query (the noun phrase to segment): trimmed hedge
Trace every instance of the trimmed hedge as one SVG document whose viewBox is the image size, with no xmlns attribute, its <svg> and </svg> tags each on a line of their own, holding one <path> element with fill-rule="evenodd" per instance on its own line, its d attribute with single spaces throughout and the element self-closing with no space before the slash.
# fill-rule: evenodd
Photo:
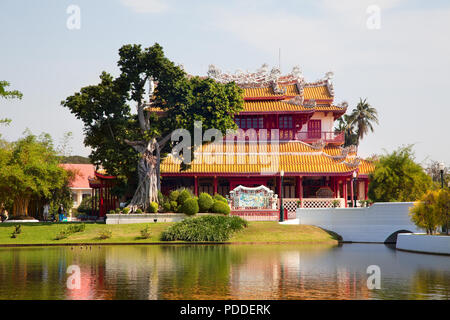
<svg viewBox="0 0 450 320">
<path fill-rule="evenodd" d="M 222 196 L 221 195 L 216 193 L 214 196 L 214 200 L 220 201 L 225 203 L 228 204 L 228 203 L 227 199 Z"/>
<path fill-rule="evenodd" d="M 154 202 L 151 202 L 148 209 L 150 213 L 157 213 L 159 207 L 158 203 Z"/>
<path fill-rule="evenodd" d="M 178 192 L 180 191 L 175 190 L 173 191 L 169 194 L 169 198 L 170 202 L 174 201 L 176 202 L 178 198 L 180 193 Z"/>
<path fill-rule="evenodd" d="M 190 198 L 192 199 L 187 199 L 184 203 L 181 208 L 181 211 L 187 215 L 194 215 L 199 212 L 199 207 L 198 203 L 196 199 Z"/>
<path fill-rule="evenodd" d="M 230 214 L 231 209 L 230 208 L 228 204 L 221 201 L 216 200 L 215 199 L 212 207 L 211 210 L 213 213 L 217 213 L 226 215 Z"/>
<path fill-rule="evenodd" d="M 186 200 L 191 199 L 192 197 L 191 193 L 186 189 L 185 189 L 181 191 L 177 199 L 177 201 L 178 205 L 182 206 Z"/>
<path fill-rule="evenodd" d="M 201 193 L 198 198 L 198 203 L 200 212 L 208 212 L 211 208 L 213 206 L 214 202 L 213 198 L 207 193 Z"/>
<path fill-rule="evenodd" d="M 239 217 L 219 216 L 220 215 L 214 216 L 210 215 L 196 218 L 188 218 L 171 226 L 161 234 L 161 241 L 193 241 L 197 242 L 208 241 L 216 242 L 229 240 L 234 233 L 239 231 L 248 226 L 246 221 Z"/>
</svg>

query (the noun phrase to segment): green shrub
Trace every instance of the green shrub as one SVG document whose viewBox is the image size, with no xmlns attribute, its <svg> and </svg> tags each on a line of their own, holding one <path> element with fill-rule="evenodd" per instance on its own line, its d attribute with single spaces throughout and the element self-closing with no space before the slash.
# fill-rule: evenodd
<svg viewBox="0 0 450 320">
<path fill-rule="evenodd" d="M 107 239 L 112 237 L 112 231 L 110 230 L 100 230 L 98 234 L 99 239 L 103 240 L 106 239 Z"/>
<path fill-rule="evenodd" d="M 162 193 L 162 192 L 158 190 L 157 195 L 158 193 L 158 202 L 160 203 L 164 203 L 165 201 L 165 197 Z"/>
<path fill-rule="evenodd" d="M 247 227 L 247 222 L 239 217 L 218 216 L 209 215 L 196 218 L 189 218 L 174 224 L 162 233 L 161 238 L 162 241 L 194 241 L 198 242 L 207 241 L 228 241 L 234 233 L 239 231 L 246 227 Z"/>
<path fill-rule="evenodd" d="M 116 214 L 118 214 L 122 211 L 121 210 L 120 208 L 116 208 L 115 211 Z"/>
<path fill-rule="evenodd" d="M 70 235 L 66 230 L 62 230 L 55 236 L 54 240 L 61 240 L 66 238 Z"/>
<path fill-rule="evenodd" d="M 141 235 L 142 240 L 143 239 L 147 239 L 151 237 L 150 226 L 146 226 L 145 228 L 140 231 Z"/>
<path fill-rule="evenodd" d="M 151 202 L 148 209 L 150 213 L 157 213 L 158 211 L 159 206 L 158 203 L 154 202 Z"/>
<path fill-rule="evenodd" d="M 222 196 L 221 195 L 216 193 L 214 196 L 214 199 L 228 204 L 228 203 L 227 199 Z"/>
<path fill-rule="evenodd" d="M 199 211 L 202 212 L 208 212 L 211 207 L 213 206 L 214 202 L 213 198 L 207 193 L 201 193 L 198 198 Z"/>
<path fill-rule="evenodd" d="M 163 211 L 166 212 L 171 212 L 171 207 L 170 202 L 164 202 L 162 206 L 163 207 Z"/>
<path fill-rule="evenodd" d="M 170 205 L 172 212 L 177 212 L 178 210 L 178 205 L 176 201 L 170 201 Z"/>
<path fill-rule="evenodd" d="M 124 210 L 122 210 L 124 214 L 129 214 L 130 210 L 130 208 L 126 207 L 124 208 L 122 209 Z"/>
<path fill-rule="evenodd" d="M 216 213 L 227 215 L 229 214 L 231 210 L 228 204 L 218 200 L 214 200 L 213 207 L 212 205 L 211 212 Z"/>
<path fill-rule="evenodd" d="M 180 192 L 180 193 L 177 200 L 178 205 L 182 206 L 186 200 L 191 199 L 192 197 L 191 193 L 186 189 L 185 189 Z"/>
<path fill-rule="evenodd" d="M 90 214 L 92 211 L 92 197 L 90 196 L 85 196 L 87 197 L 83 198 L 80 204 L 77 209 L 77 213 L 78 212 L 82 214 Z M 97 198 L 93 201 L 96 202 Z"/>
<path fill-rule="evenodd" d="M 21 234 L 22 232 L 22 227 L 19 223 L 19 225 L 15 225 L 15 228 L 14 233 L 17 234 Z"/>
<path fill-rule="evenodd" d="M 70 233 L 84 232 L 85 230 L 86 225 L 83 223 L 81 224 L 71 224 L 68 226 L 67 226 L 66 230 Z"/>
<path fill-rule="evenodd" d="M 142 209 L 138 208 L 135 212 L 137 214 L 142 214 L 143 213 Z"/>
<path fill-rule="evenodd" d="M 170 202 L 175 201 L 176 203 L 180 194 L 180 192 L 176 190 L 172 191 L 169 195 L 169 198 Z"/>
<path fill-rule="evenodd" d="M 111 210 L 107 213 L 110 214 L 115 214 L 116 213 L 115 210 Z"/>
<path fill-rule="evenodd" d="M 187 199 L 182 206 L 181 211 L 187 215 L 194 215 L 199 212 L 199 207 L 198 203 L 196 199 Z"/>
</svg>

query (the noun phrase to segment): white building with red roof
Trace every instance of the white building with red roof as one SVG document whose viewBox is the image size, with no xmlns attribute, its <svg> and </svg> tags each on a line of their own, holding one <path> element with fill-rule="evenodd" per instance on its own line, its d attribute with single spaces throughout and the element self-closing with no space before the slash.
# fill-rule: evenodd
<svg viewBox="0 0 450 320">
<path fill-rule="evenodd" d="M 95 166 L 91 164 L 63 164 L 61 165 L 64 169 L 76 172 L 75 173 L 75 179 L 71 182 L 70 187 L 74 201 L 73 207 L 76 208 L 80 205 L 82 200 L 87 196 L 91 196 L 92 188 L 90 187 L 88 178 L 91 177 L 91 178 L 95 176 Z"/>
</svg>

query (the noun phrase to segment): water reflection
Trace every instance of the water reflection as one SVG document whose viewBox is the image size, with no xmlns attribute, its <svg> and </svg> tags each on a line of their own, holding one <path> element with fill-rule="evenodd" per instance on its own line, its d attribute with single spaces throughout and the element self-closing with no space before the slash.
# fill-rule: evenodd
<svg viewBox="0 0 450 320">
<path fill-rule="evenodd" d="M 228 246 L 113 246 L 34 248 L 0 248 L 0 299 L 449 299 L 450 275 L 450 257 L 401 252 L 383 245 L 376 244 L 347 244 L 342 246 L 256 245 Z M 80 290 L 66 289 L 67 267 L 74 264 L 80 266 L 82 279 Z M 378 265 L 381 270 L 381 290 L 368 290 L 366 283 L 368 275 L 366 271 L 369 265 Z"/>
</svg>

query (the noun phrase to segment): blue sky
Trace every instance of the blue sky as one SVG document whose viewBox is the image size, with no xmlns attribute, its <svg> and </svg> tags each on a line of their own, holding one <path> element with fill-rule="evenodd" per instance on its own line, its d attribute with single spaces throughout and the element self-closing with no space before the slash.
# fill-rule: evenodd
<svg viewBox="0 0 450 320">
<path fill-rule="evenodd" d="M 450 165 L 449 123 L 450 109 L 448 100 L 450 64 L 450 4 L 446 1 L 366 0 L 271 1 L 267 0 L 229 1 L 123 0 L 95 1 L 73 0 L 1 0 L 0 5 L 0 28 L 2 32 L 0 48 L 0 80 L 10 81 L 13 88 L 23 91 L 24 97 L 21 101 L 1 101 L 0 118 L 8 117 L 14 120 L 10 126 L 0 128 L 2 135 L 9 140 L 17 139 L 27 127 L 35 133 L 49 132 L 57 142 L 67 130 L 73 132 L 72 150 L 76 154 L 87 155 L 90 151 L 83 147 L 82 123 L 60 106 L 60 101 L 87 85 L 97 83 L 99 74 L 104 70 L 117 74 L 117 52 L 120 46 L 127 43 L 138 43 L 148 47 L 157 41 L 163 46 L 168 57 L 177 63 L 182 64 L 189 73 L 204 75 L 210 63 L 226 71 L 255 70 L 264 63 L 274 66 L 278 64 L 278 48 L 282 53 L 281 66 L 284 73 L 290 72 L 293 66 L 300 65 L 307 81 L 315 81 L 331 70 L 335 73 L 334 84 L 337 102 L 347 100 L 353 109 L 360 97 L 366 98 L 379 112 L 380 124 L 360 145 L 360 155 L 366 156 L 386 150 L 390 151 L 401 145 L 414 143 L 418 161 L 438 160 Z M 81 11 L 81 29 L 71 31 L 65 26 L 69 16 L 66 12 L 68 5 L 77 5 Z M 376 5 L 381 9 L 380 29 L 371 30 L 365 25 L 369 15 L 366 11 L 369 5 Z"/>
</svg>

